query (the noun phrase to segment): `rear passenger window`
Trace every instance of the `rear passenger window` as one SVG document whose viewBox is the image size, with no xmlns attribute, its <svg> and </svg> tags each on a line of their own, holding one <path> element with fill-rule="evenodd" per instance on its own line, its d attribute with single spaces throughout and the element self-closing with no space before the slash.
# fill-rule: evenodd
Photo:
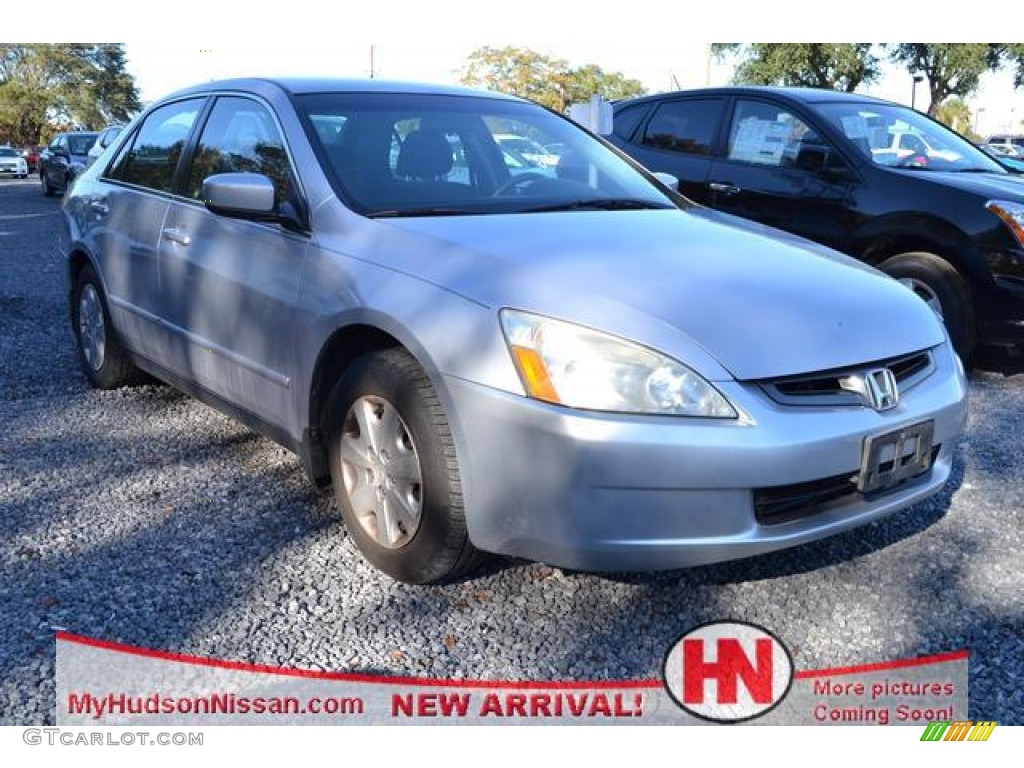
<svg viewBox="0 0 1024 768">
<path fill-rule="evenodd" d="M 625 108 L 614 115 L 614 121 L 613 134 L 625 140 L 630 140 L 638 125 L 646 114 L 650 107 L 648 104 L 643 104 Z"/>
<path fill-rule="evenodd" d="M 278 203 L 288 199 L 291 174 L 291 168 L 281 135 L 269 110 L 257 101 L 236 97 L 220 97 L 217 101 L 201 133 L 190 172 L 186 195 L 199 201 L 202 194 L 202 182 L 209 176 L 222 173 L 257 173 L 267 176 L 275 186 L 275 198 Z"/>
<path fill-rule="evenodd" d="M 689 99 L 688 100 L 668 102 L 659 106 L 649 121 L 644 132 L 642 143 L 646 146 L 698 155 L 709 155 L 722 110 L 723 99 Z"/>
<path fill-rule="evenodd" d="M 172 190 L 175 169 L 189 134 L 205 99 L 192 99 L 166 105 L 152 112 L 145 120 L 132 141 L 127 142 L 110 168 L 108 176 L 113 179 L 168 193 Z"/>
</svg>

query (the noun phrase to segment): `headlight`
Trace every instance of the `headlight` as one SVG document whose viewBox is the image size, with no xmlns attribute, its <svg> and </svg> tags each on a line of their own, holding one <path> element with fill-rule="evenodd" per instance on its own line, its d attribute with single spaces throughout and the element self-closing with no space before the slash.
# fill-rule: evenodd
<svg viewBox="0 0 1024 768">
<path fill-rule="evenodd" d="M 634 343 L 578 325 L 520 311 L 505 309 L 500 314 L 504 334 L 527 394 L 533 398 L 574 408 L 604 411 L 719 418 L 737 418 L 737 412 L 715 388 L 690 368 L 664 355 Z"/>
<path fill-rule="evenodd" d="M 999 217 L 1011 231 L 1019 245 L 1024 246 L 1024 205 L 1013 201 L 997 200 L 989 200 L 985 207 Z"/>
</svg>

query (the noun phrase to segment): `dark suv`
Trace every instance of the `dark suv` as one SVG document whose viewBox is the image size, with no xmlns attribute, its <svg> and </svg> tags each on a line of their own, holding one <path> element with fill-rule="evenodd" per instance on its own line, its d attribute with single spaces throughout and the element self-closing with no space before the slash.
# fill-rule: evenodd
<svg viewBox="0 0 1024 768">
<path fill-rule="evenodd" d="M 39 155 L 39 170 L 42 193 L 46 196 L 61 194 L 69 188 L 74 179 L 87 165 L 88 153 L 97 139 L 98 134 L 94 132 L 65 132 L 57 135 Z"/>
<path fill-rule="evenodd" d="M 1024 342 L 1024 183 L 956 133 L 920 113 L 900 105 L 859 95 L 812 89 L 735 87 L 662 94 L 616 103 L 613 142 L 653 172 L 667 172 L 679 178 L 679 191 L 697 202 L 809 238 L 878 267 L 914 290 L 940 314 L 960 354 L 967 359 L 978 345 L 1020 348 Z"/>
</svg>

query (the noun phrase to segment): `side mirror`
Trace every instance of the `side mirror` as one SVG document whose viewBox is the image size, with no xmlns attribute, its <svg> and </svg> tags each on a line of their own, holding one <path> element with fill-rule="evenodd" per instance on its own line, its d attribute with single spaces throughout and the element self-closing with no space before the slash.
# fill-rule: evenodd
<svg viewBox="0 0 1024 768">
<path fill-rule="evenodd" d="M 794 162 L 795 167 L 808 172 L 820 174 L 824 174 L 830 163 L 830 154 L 829 150 L 826 146 L 818 144 L 802 144 L 799 149 Z"/>
<path fill-rule="evenodd" d="M 679 178 L 669 173 L 663 172 L 653 172 L 652 175 L 660 182 L 674 191 L 678 191 Z"/>
<path fill-rule="evenodd" d="M 220 216 L 278 224 L 288 230 L 299 233 L 309 233 L 309 224 L 305 208 L 301 203 L 284 202 L 278 207 L 273 183 L 267 176 L 255 173 L 224 173 L 210 176 L 203 180 L 202 198 L 208 210 Z"/>
<path fill-rule="evenodd" d="M 230 217 L 261 220 L 273 219 L 275 212 L 275 191 L 272 182 L 264 175 L 252 173 L 226 173 L 209 176 L 202 183 L 202 199 L 208 209 L 217 214 Z"/>
</svg>

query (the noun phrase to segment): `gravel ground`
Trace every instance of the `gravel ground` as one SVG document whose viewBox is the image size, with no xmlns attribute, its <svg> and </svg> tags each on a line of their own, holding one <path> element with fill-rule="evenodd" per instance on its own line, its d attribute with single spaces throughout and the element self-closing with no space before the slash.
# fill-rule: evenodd
<svg viewBox="0 0 1024 768">
<path fill-rule="evenodd" d="M 1006 370 L 974 374 L 971 423 L 960 449 L 954 479 L 944 494 L 877 524 L 793 551 L 685 571 L 609 578 L 500 559 L 473 580 L 437 589 L 394 584 L 364 564 L 345 534 L 328 496 L 311 488 L 293 455 L 169 387 L 151 386 L 105 393 L 89 389 L 78 369 L 68 324 L 60 262 L 52 251 L 60 204 L 40 196 L 37 182 L 0 182 L 0 574 L 0 725 L 54 722 L 54 628 L 146 647 L 304 668 L 480 678 L 588 679 L 656 677 L 666 647 L 683 631 L 703 621 L 732 617 L 771 627 L 790 645 L 798 669 L 846 665 L 969 648 L 971 717 L 1024 724 L 1024 576 L 1022 572 L 1024 489 L 1018 437 L 1024 432 L 1024 375 Z"/>
</svg>

